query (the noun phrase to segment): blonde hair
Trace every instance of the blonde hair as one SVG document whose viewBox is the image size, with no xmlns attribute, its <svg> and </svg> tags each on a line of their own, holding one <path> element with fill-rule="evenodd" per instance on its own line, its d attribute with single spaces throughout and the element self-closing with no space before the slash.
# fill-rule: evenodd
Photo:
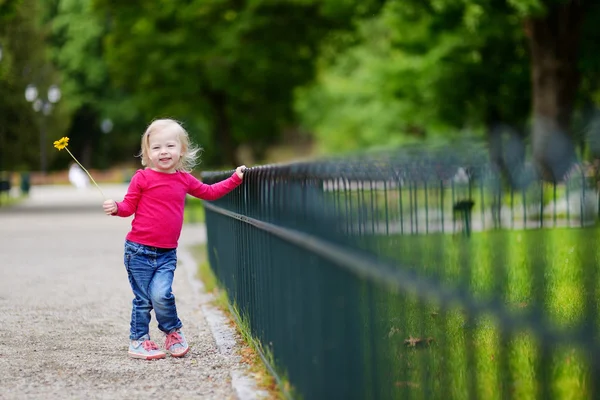
<svg viewBox="0 0 600 400">
<path fill-rule="evenodd" d="M 198 158 L 202 149 L 196 146 L 190 141 L 188 133 L 179 122 L 172 119 L 156 119 L 150 124 L 143 135 L 141 141 L 141 153 L 140 151 L 141 162 L 143 166 L 148 166 L 150 163 L 149 155 L 150 151 L 149 143 L 150 135 L 154 132 L 166 130 L 170 130 L 176 133 L 181 146 L 181 157 L 175 169 L 178 171 L 191 172 L 193 169 L 199 162 Z"/>
</svg>

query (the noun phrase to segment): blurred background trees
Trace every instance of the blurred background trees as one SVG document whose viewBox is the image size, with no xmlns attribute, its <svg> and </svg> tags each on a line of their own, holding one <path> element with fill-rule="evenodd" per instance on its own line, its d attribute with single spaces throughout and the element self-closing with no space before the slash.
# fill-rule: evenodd
<svg viewBox="0 0 600 400">
<path fill-rule="evenodd" d="M 591 158 L 598 152 L 590 139 L 587 148 L 583 139 L 594 137 L 595 111 L 599 98 L 600 57 L 594 49 L 600 5 L 590 0 L 319 0 L 176 0 L 148 2 L 139 0 L 0 0 L 0 170 L 40 169 L 40 149 L 63 135 L 71 137 L 72 150 L 87 167 L 106 168 L 123 163 L 137 164 L 139 137 L 152 118 L 171 117 L 183 122 L 196 142 L 205 148 L 203 168 L 270 161 L 269 150 L 286 144 L 292 158 L 299 143 L 312 143 L 315 154 L 395 146 L 428 140 L 442 143 L 466 137 L 487 140 L 498 167 L 509 169 L 530 150 L 538 168 L 548 180 L 560 180 L 575 156 Z M 60 86 L 62 97 L 47 114 L 35 112 L 24 96 L 25 88 L 33 82 L 42 94 L 52 83 Z M 64 168 L 70 161 L 61 153 L 48 151 L 49 169 Z M 44 143 L 40 143 L 40 129 L 49 131 Z"/>
</svg>

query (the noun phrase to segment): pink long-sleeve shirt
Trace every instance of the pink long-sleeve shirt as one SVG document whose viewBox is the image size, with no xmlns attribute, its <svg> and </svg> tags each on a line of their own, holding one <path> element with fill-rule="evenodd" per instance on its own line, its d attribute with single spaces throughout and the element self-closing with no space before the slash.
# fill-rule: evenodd
<svg viewBox="0 0 600 400">
<path fill-rule="evenodd" d="M 130 241 L 148 246 L 168 249 L 176 248 L 183 224 L 183 217 L 186 194 L 205 200 L 215 200 L 227 194 L 241 184 L 242 180 L 234 173 L 231 177 L 215 184 L 209 185 L 203 183 L 187 172 L 176 172 L 172 174 L 159 172 L 149 169 L 136 171 L 132 178 L 123 201 L 117 203 L 118 210 L 116 216 L 125 217 L 135 214 L 130 231 L 125 238 Z"/>
</svg>

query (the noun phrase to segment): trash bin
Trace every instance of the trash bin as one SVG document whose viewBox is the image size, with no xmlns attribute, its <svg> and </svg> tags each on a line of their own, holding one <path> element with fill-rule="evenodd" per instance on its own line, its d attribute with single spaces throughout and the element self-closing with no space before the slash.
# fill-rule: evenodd
<svg viewBox="0 0 600 400">
<path fill-rule="evenodd" d="M 25 172 L 21 174 L 21 182 L 20 187 L 22 195 L 26 196 L 29 194 L 30 186 L 30 174 Z"/>
<path fill-rule="evenodd" d="M 453 210 L 455 214 L 457 213 L 461 215 L 463 222 L 463 231 L 466 237 L 470 237 L 471 233 L 471 222 L 472 210 L 474 205 L 474 201 L 470 199 L 462 200 L 456 202 L 453 207 Z"/>
</svg>

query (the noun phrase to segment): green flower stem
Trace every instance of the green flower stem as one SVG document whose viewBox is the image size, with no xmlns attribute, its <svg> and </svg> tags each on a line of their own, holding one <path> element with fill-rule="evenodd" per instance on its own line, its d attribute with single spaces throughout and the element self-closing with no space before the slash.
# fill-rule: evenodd
<svg viewBox="0 0 600 400">
<path fill-rule="evenodd" d="M 91 175 L 81 164 L 73 155 L 68 149 L 66 146 L 65 149 L 71 156 L 74 160 L 85 172 L 91 180 L 101 193 L 105 200 L 106 200 L 106 197 L 102 190 L 101 190 L 99 186 L 95 181 Z"/>
</svg>

